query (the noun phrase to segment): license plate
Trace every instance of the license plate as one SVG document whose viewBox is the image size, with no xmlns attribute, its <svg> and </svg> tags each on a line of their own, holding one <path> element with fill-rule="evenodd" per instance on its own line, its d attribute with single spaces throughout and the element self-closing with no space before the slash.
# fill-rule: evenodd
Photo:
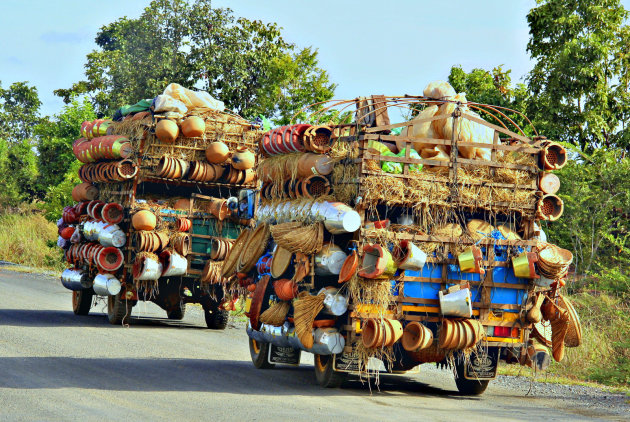
<svg viewBox="0 0 630 422">
<path fill-rule="evenodd" d="M 272 344 L 269 348 L 268 362 L 272 364 L 299 365 L 301 356 L 301 350 L 290 347 L 279 347 Z"/>
<path fill-rule="evenodd" d="M 358 359 L 354 353 L 348 353 L 344 352 L 344 353 L 333 356 L 333 370 L 340 372 L 359 372 L 360 368 Z"/>
<path fill-rule="evenodd" d="M 496 378 L 500 348 L 492 348 L 488 350 L 487 354 L 477 353 L 471 354 L 466 365 L 464 367 L 464 378 L 472 380 L 487 380 Z"/>
</svg>

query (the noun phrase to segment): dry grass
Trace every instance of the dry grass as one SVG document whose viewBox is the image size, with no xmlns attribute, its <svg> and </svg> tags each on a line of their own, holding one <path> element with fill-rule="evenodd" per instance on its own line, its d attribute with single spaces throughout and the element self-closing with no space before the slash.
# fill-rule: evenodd
<svg viewBox="0 0 630 422">
<path fill-rule="evenodd" d="M 0 215 L 0 260 L 3 260 L 31 267 L 59 271 L 64 269 L 65 265 L 62 259 L 62 250 L 55 245 L 58 237 L 56 224 L 46 220 L 42 215 L 25 212 L 20 214 L 8 214 Z"/>
</svg>

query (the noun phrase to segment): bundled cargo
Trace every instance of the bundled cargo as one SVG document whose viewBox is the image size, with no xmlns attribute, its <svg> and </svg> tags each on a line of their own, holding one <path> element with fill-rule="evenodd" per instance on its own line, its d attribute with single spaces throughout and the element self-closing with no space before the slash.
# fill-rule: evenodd
<svg viewBox="0 0 630 422">
<path fill-rule="evenodd" d="M 364 97 L 338 105 L 357 104 L 355 123 L 339 125 L 290 125 L 271 130 L 261 138 L 256 172 L 262 184 L 255 228 L 244 230 L 225 257 L 221 277 L 236 277 L 248 291 L 248 332 L 252 361 L 259 369 L 279 363 L 299 363 L 301 351 L 315 354 L 315 376 L 323 386 L 339 385 L 348 373 L 374 373 L 368 364 L 373 357 L 382 360 L 387 371 L 407 370 L 421 363 L 436 362 L 455 368 L 457 387 L 465 394 L 481 394 L 495 374 L 499 360 L 543 367 L 549 364 L 549 346 L 556 361 L 562 359 L 565 347 L 579 344 L 579 321 L 569 302 L 559 294 L 572 259 L 569 252 L 543 242 L 545 236 L 538 223 L 542 220 L 554 221 L 562 215 L 562 202 L 556 195 L 560 181 L 549 172 L 566 164 L 566 152 L 561 146 L 542 137 L 528 138 L 518 126 L 510 130 L 493 107 L 469 102 L 445 82 L 430 83 L 422 97 Z M 390 125 L 388 107 L 409 106 L 418 114 L 410 121 Z M 481 116 L 494 116 L 499 125 L 488 123 Z"/>
<path fill-rule="evenodd" d="M 76 204 L 66 207 L 59 222 L 60 244 L 70 268 L 62 274 L 62 284 L 73 291 L 73 307 L 76 314 L 88 314 L 95 296 L 107 297 L 109 321 L 114 324 L 127 320 L 137 300 L 150 300 L 162 307 L 172 319 L 183 319 L 186 303 L 201 303 L 205 311 L 207 325 L 211 328 L 224 328 L 233 298 L 227 279 L 209 279 L 206 273 L 208 268 L 218 267 L 243 228 L 250 225 L 254 209 L 254 189 L 257 185 L 254 151 L 262 133 L 257 126 L 238 116 L 224 112 L 222 106 L 206 93 L 194 92 L 172 83 L 155 101 L 143 100 L 133 106 L 122 107 L 112 120 L 98 120 L 82 123 L 81 138 L 73 143 L 73 153 L 83 164 L 79 170 L 80 184 L 73 189 L 72 196 Z M 171 107 L 185 101 L 185 106 Z"/>
</svg>

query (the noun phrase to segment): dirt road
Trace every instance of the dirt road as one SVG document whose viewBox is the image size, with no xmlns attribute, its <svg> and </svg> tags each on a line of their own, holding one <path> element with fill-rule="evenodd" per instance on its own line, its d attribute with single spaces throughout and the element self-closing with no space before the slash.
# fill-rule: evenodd
<svg viewBox="0 0 630 422">
<path fill-rule="evenodd" d="M 141 302 L 135 308 L 131 328 L 109 325 L 103 312 L 105 307 L 104 301 L 86 317 L 76 317 L 71 310 L 71 294 L 53 277 L 12 272 L 0 266 L 0 420 L 161 420 L 266 421 L 393 420 L 468 421 L 625 419 L 630 413 L 625 397 L 583 387 L 567 387 L 536 383 L 532 394 L 526 395 L 530 387 L 529 380 L 503 377 L 491 384 L 484 396 L 471 398 L 458 396 L 451 374 L 425 364 L 417 374 L 381 377 L 380 391 L 372 390 L 358 381 L 351 381 L 342 389 L 322 389 L 315 383 L 310 355 L 304 353 L 301 367 L 278 367 L 272 370 L 257 370 L 251 365 L 244 328 L 232 326 L 224 331 L 206 330 L 200 310 L 190 308 L 184 320 L 176 323 L 166 320 L 163 312 L 154 305 Z"/>
</svg>

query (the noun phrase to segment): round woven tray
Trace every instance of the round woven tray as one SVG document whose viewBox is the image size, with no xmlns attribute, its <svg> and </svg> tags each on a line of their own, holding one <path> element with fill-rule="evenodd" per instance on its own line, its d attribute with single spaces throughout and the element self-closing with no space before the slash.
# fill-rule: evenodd
<svg viewBox="0 0 630 422">
<path fill-rule="evenodd" d="M 569 321 L 568 330 L 564 342 L 567 347 L 577 347 L 581 345 L 582 341 L 582 332 L 579 317 L 575 309 L 569 300 L 563 296 L 559 294 L 558 302 L 558 306 L 567 310 L 569 315 Z"/>
<path fill-rule="evenodd" d="M 249 237 L 240 254 L 237 267 L 237 272 L 242 273 L 246 273 L 253 269 L 257 261 L 264 252 L 267 246 L 270 235 L 269 225 L 262 223 L 256 227 Z"/>
<path fill-rule="evenodd" d="M 227 255 L 224 261 L 224 264 L 222 269 L 221 276 L 225 278 L 230 276 L 236 271 L 240 256 L 241 252 L 243 248 L 247 242 L 252 230 L 248 229 L 244 229 L 234 243 L 230 251 Z"/>
</svg>

